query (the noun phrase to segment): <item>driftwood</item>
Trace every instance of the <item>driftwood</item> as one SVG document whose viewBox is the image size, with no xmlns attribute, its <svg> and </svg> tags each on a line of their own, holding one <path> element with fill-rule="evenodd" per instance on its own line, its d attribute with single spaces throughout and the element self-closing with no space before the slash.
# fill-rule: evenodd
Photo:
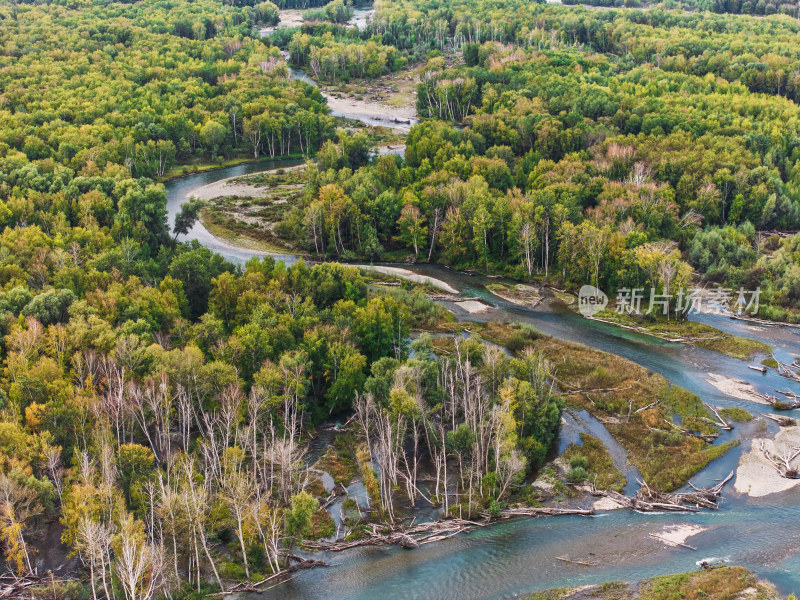
<svg viewBox="0 0 800 600">
<path fill-rule="evenodd" d="M 762 416 L 777 423 L 782 427 L 789 427 L 794 426 L 797 424 L 796 420 L 792 418 L 779 415 L 774 415 L 767 413 L 762 413 Z"/>
<path fill-rule="evenodd" d="M 708 443 L 712 443 L 715 441 L 719 434 L 701 434 L 701 433 L 686 429 L 669 420 L 665 418 L 664 421 L 673 428 L 676 429 L 685 435 L 690 435 L 695 436 L 699 438 Z"/>
<path fill-rule="evenodd" d="M 633 498 L 611 490 L 598 490 L 592 485 L 589 492 L 593 495 L 610 498 L 622 507 L 644 512 L 655 511 L 698 512 L 702 508 L 716 510 L 722 495 L 722 488 L 734 476 L 732 471 L 726 478 L 711 488 L 697 488 L 690 483 L 691 492 L 681 492 L 665 493 L 652 490 L 645 482 L 640 482 L 641 488 Z"/>
<path fill-rule="evenodd" d="M 422 545 L 439 541 L 484 525 L 476 522 L 459 519 L 447 519 L 447 520 L 422 523 L 408 526 L 399 526 L 371 524 L 369 529 L 365 531 L 366 537 L 356 540 L 348 541 L 344 540 L 334 541 L 308 541 L 304 544 L 307 548 L 316 550 L 339 551 L 361 546 L 399 545 L 406 548 L 415 548 Z"/>
<path fill-rule="evenodd" d="M 748 365 L 748 368 L 754 370 L 758 371 L 762 373 L 766 373 L 767 371 L 767 367 L 765 366 L 758 366 Z"/>
<path fill-rule="evenodd" d="M 335 484 L 330 494 L 321 504 L 321 508 L 326 509 L 334 503 L 337 497 L 348 494 L 346 488 L 340 483 Z"/>
<path fill-rule="evenodd" d="M 435 301 L 458 302 L 476 301 L 480 301 L 480 297 L 459 297 L 447 294 L 427 294 L 428 298 Z"/>
<path fill-rule="evenodd" d="M 800 447 L 791 446 L 780 456 L 774 456 L 766 451 L 763 439 L 760 444 L 760 450 L 766 459 L 773 467 L 782 478 L 791 479 L 800 479 L 800 474 L 797 468 L 790 465 L 800 454 Z"/>
<path fill-rule="evenodd" d="M 567 555 L 561 557 L 556 557 L 556 559 L 567 563 L 576 564 L 584 566 L 596 566 L 600 563 L 594 563 L 580 560 L 572 559 Z"/>
<path fill-rule="evenodd" d="M 392 287 L 397 287 L 401 285 L 400 282 L 393 282 L 377 281 L 373 281 L 375 282 L 370 282 L 371 285 L 383 286 Z"/>
<path fill-rule="evenodd" d="M 518 517 L 575 515 L 590 516 L 595 514 L 594 508 L 586 509 L 574 509 L 552 508 L 522 507 L 517 508 L 510 508 L 503 510 L 500 514 L 499 519 L 508 519 Z"/>
<path fill-rule="evenodd" d="M 786 378 L 796 382 L 800 382 L 800 375 L 793 369 L 794 365 L 789 365 L 784 363 L 778 362 L 778 370 L 779 374 Z"/>
<path fill-rule="evenodd" d="M 244 592 L 253 593 L 262 593 L 266 589 L 259 589 L 261 586 L 298 571 L 318 567 L 325 567 L 330 566 L 326 562 L 314 559 L 309 559 L 293 554 L 289 554 L 287 558 L 297 561 L 285 569 L 257 582 L 241 582 L 236 584 L 227 590 L 207 595 L 210 597 L 220 597 Z M 290 579 L 286 578 L 279 582 L 284 583 Z"/>
<path fill-rule="evenodd" d="M 772 321 L 733 313 L 729 315 L 731 319 L 745 321 L 764 325 L 786 327 L 799 328 L 800 325 L 795 323 L 780 322 Z"/>
<path fill-rule="evenodd" d="M 719 422 L 714 423 L 716 426 L 724 430 L 729 431 L 733 430 L 733 425 L 725 421 L 721 416 L 716 408 L 706 403 L 703 404 L 714 413 L 718 421 Z"/>
<path fill-rule="evenodd" d="M 19 576 L 9 573 L 5 573 L 0 576 L 0 599 L 31 600 L 37 597 L 30 592 L 29 588 L 40 585 L 51 585 L 57 582 L 65 582 L 69 580 L 54 577 L 52 574 L 48 575 L 37 575 Z"/>
</svg>

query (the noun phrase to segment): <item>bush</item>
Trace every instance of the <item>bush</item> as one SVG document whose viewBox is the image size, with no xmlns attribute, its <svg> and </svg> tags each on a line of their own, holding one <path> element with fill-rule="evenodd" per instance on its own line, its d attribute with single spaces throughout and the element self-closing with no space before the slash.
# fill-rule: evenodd
<svg viewBox="0 0 800 600">
<path fill-rule="evenodd" d="M 580 455 L 576 455 L 571 458 L 569 462 L 570 466 L 574 469 L 579 467 L 585 470 L 588 468 L 588 459 L 584 456 Z"/>
<path fill-rule="evenodd" d="M 489 502 L 488 511 L 492 517 L 497 518 L 500 516 L 504 507 L 503 503 L 500 502 L 494 499 Z"/>
<path fill-rule="evenodd" d="M 568 473 L 566 478 L 569 483 L 574 484 L 579 484 L 584 482 L 588 478 L 588 474 L 585 468 L 581 466 L 577 466 L 572 468 Z"/>
</svg>

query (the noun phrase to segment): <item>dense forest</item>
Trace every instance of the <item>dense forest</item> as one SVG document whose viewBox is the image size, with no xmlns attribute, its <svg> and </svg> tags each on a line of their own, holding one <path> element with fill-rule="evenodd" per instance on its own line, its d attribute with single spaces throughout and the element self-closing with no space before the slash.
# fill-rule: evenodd
<svg viewBox="0 0 800 600">
<path fill-rule="evenodd" d="M 482 3 L 442 7 L 435 2 L 382 4 L 371 30 L 408 55 L 425 43 L 427 58 L 419 78 L 416 103 L 420 115 L 433 119 L 411 130 L 403 162 L 388 157 L 352 173 L 331 152 L 321 153 L 318 172 L 312 175 L 306 205 L 284 224 L 284 235 L 315 252 L 345 258 L 410 257 L 526 278 L 543 275 L 576 287 L 588 282 L 610 290 L 651 285 L 662 290 L 689 284 L 695 271 L 709 285 L 762 290 L 762 317 L 797 320 L 800 316 L 800 274 L 792 232 L 800 228 L 800 200 L 798 115 L 795 99 L 798 24 L 789 18 L 751 19 L 672 12 L 657 8 L 644 12 L 588 11 L 510 3 L 498 9 Z M 460 52 L 461 62 L 446 60 L 452 51 Z"/>
<path fill-rule="evenodd" d="M 408 283 L 378 282 L 353 267 L 278 263 L 267 257 L 238 268 L 197 244 L 176 241 L 195 221 L 200 205 L 189 203 L 172 230 L 167 223 L 165 179 L 232 162 L 270 157 L 310 158 L 302 194 L 275 231 L 316 258 L 420 260 L 577 288 L 588 281 L 607 290 L 651 284 L 666 294 L 697 281 L 762 290 L 762 317 L 800 321 L 800 50 L 800 25 L 787 15 L 759 18 L 665 9 L 599 11 L 526 2 L 378 0 L 373 20 L 361 30 L 345 26 L 354 8 L 346 2 L 90 1 L 0 3 L 0 326 L 2 337 L 0 396 L 0 544 L 10 567 L 21 576 L 35 571 L 37 533 L 54 526 L 87 575 L 59 585 L 60 597 L 125 598 L 187 597 L 225 590 L 229 581 L 263 579 L 288 567 L 304 540 L 333 535 L 320 480 L 309 470 L 308 443 L 326 420 L 343 414 L 361 427 L 329 461 L 362 477 L 377 519 L 387 522 L 425 497 L 451 515 L 497 514 L 512 495 L 526 494 L 519 482 L 542 466 L 560 427 L 563 399 L 556 388 L 555 359 L 577 349 L 546 345 L 532 329 L 506 325 L 502 334 L 462 337 L 449 312 Z M 416 107 L 424 122 L 411 128 L 403 155 L 371 156 L 368 134 L 332 117 L 319 88 L 290 77 L 290 65 L 325 83 L 371 80 L 408 68 L 417 69 Z M 687 432 L 653 433 L 640 422 L 641 456 L 678 448 L 682 465 L 661 476 L 655 463 L 641 469 L 664 488 L 673 488 L 728 447 L 711 447 Z M 636 402 L 613 398 L 601 410 L 623 415 L 659 396 L 658 421 L 677 412 L 708 434 L 700 402 L 651 377 Z M 784 4 L 748 4 L 679 7 L 735 13 L 786 13 Z M 278 24 L 283 9 L 304 10 L 304 24 L 260 37 L 259 28 Z M 591 364 L 592 383 L 613 379 L 606 366 Z M 421 491 L 422 463 L 435 483 Z M 576 483 L 586 479 L 585 466 L 575 463 Z M 449 333 L 448 343 L 421 332 Z"/>
</svg>

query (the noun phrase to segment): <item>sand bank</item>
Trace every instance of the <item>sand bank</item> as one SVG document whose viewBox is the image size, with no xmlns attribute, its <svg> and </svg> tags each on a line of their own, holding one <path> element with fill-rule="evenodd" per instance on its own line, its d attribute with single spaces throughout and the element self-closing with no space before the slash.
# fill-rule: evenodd
<svg viewBox="0 0 800 600">
<path fill-rule="evenodd" d="M 781 428 L 773 440 L 765 439 L 753 439 L 750 451 L 742 454 L 736 474 L 736 480 L 734 486 L 735 491 L 753 497 L 762 497 L 792 489 L 800 485 L 800 479 L 787 479 L 780 476 L 761 451 L 761 444 L 763 440 L 765 450 L 772 455 L 780 456 L 787 453 L 794 454 L 792 448 L 800 446 L 800 427 Z"/>
<path fill-rule="evenodd" d="M 483 313 L 491 307 L 481 302 L 477 301 L 465 301 L 463 302 L 458 302 L 457 306 L 465 310 L 471 314 Z"/>
<path fill-rule="evenodd" d="M 709 373 L 706 381 L 723 393 L 736 398 L 753 402 L 765 405 L 770 405 L 749 383 L 721 375 Z"/>
<path fill-rule="evenodd" d="M 412 271 L 398 267 L 386 266 L 361 266 L 360 268 L 394 276 L 403 279 L 418 283 L 426 283 L 451 294 L 458 294 L 460 292 L 442 280 L 427 276 L 414 273 Z M 467 303 L 459 303 L 462 305 Z"/>
<path fill-rule="evenodd" d="M 685 523 L 685 524 L 670 525 L 665 527 L 651 536 L 658 541 L 670 546 L 678 546 L 681 544 L 685 544 L 688 539 L 707 530 L 708 528 L 697 525 Z"/>
<path fill-rule="evenodd" d="M 235 196 L 253 198 L 263 198 L 270 186 L 258 186 L 250 185 L 241 181 L 235 181 L 247 176 L 241 175 L 224 179 L 195 188 L 189 196 L 202 200 L 212 200 L 220 197 Z M 288 167 L 284 167 L 262 171 L 265 173 L 281 169 L 284 171 L 296 170 L 305 168 L 305 164 Z"/>
</svg>

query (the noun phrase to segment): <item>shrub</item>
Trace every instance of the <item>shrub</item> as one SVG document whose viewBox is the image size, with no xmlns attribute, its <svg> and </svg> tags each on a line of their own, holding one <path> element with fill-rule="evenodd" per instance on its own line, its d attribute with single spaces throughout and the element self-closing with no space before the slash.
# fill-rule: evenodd
<svg viewBox="0 0 800 600">
<path fill-rule="evenodd" d="M 569 483 L 574 484 L 579 484 L 584 482 L 588 478 L 588 474 L 585 468 L 581 466 L 577 466 L 572 468 L 568 473 L 566 478 Z"/>
<path fill-rule="evenodd" d="M 571 458 L 569 462 L 570 466 L 574 469 L 579 467 L 584 469 L 584 470 L 588 468 L 588 460 L 585 456 L 581 455 L 576 455 Z"/>
</svg>

